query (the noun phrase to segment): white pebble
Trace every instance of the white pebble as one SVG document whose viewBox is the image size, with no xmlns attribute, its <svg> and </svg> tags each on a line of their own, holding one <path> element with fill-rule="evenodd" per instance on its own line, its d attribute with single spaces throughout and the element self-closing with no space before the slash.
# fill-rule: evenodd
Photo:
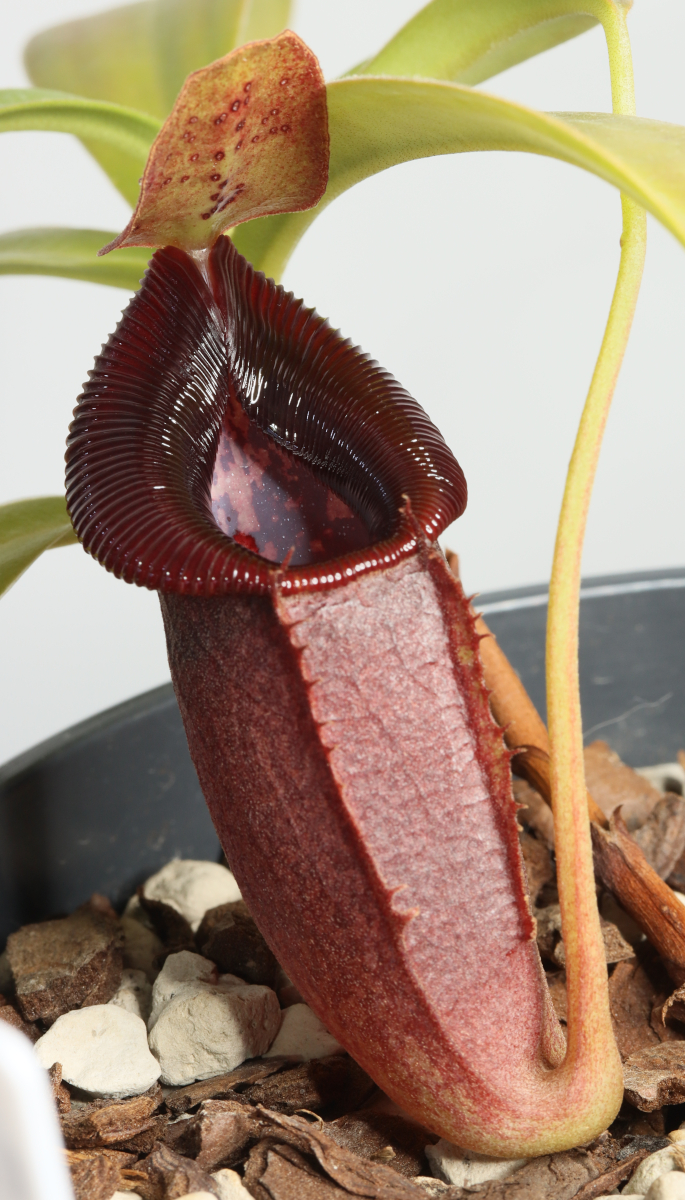
<svg viewBox="0 0 685 1200">
<path fill-rule="evenodd" d="M 447 1183 L 463 1187 L 468 1187 L 487 1182 L 506 1179 L 528 1162 L 526 1158 L 511 1160 L 493 1158 L 461 1148 L 441 1138 L 437 1144 L 426 1146 L 425 1152 L 435 1177 Z"/>
<path fill-rule="evenodd" d="M 150 1014 L 151 1008 L 151 986 L 143 970 L 125 969 L 122 974 L 122 978 L 116 993 L 108 1003 L 122 1008 L 133 1013 L 146 1022 Z"/>
<path fill-rule="evenodd" d="M 180 1200 L 217 1200 L 216 1194 L 205 1191 L 199 1191 L 201 1192 L 186 1193 L 178 1199 Z M 249 1196 L 249 1192 L 244 1194 Z"/>
<path fill-rule="evenodd" d="M 685 1173 L 681 1171 L 673 1171 L 659 1177 L 650 1187 L 645 1200 L 685 1200 Z"/>
<path fill-rule="evenodd" d="M 233 1170 L 226 1167 L 210 1175 L 217 1186 L 219 1200 L 252 1200 L 251 1196 L 245 1187 L 240 1176 Z"/>
<path fill-rule="evenodd" d="M 273 1043 L 265 1056 L 288 1055 L 297 1056 L 306 1061 L 342 1052 L 343 1048 L 328 1030 L 307 1004 L 299 1003 L 286 1008 L 283 1013 L 280 1029 Z"/>
<path fill-rule="evenodd" d="M 144 883 L 143 891 L 146 898 L 162 901 L 184 916 L 194 932 L 198 929 L 206 910 L 241 899 L 241 894 L 233 874 L 224 866 L 212 862 L 174 859 Z"/>
<path fill-rule="evenodd" d="M 35 1050 L 42 1064 L 49 1069 L 56 1061 L 62 1064 L 63 1080 L 97 1097 L 125 1098 L 147 1091 L 160 1076 L 160 1065 L 148 1050 L 145 1025 L 139 1017 L 121 1007 L 105 1004 L 71 1011 L 59 1017 L 47 1033 L 36 1042 Z"/>
<path fill-rule="evenodd" d="M 165 949 L 157 934 L 136 918 L 124 914 L 121 919 L 121 924 L 124 934 L 124 966 L 129 969 L 142 970 L 146 975 L 151 984 L 160 971 L 157 962 Z"/>
<path fill-rule="evenodd" d="M 676 1170 L 679 1164 L 674 1147 L 667 1146 L 647 1157 L 640 1163 L 636 1171 L 624 1189 L 622 1194 L 636 1196 L 647 1194 L 652 1184 L 661 1176 Z"/>
<path fill-rule="evenodd" d="M 637 774 L 645 778 L 658 790 L 662 792 L 667 791 L 685 793 L 685 770 L 679 762 L 671 762 L 652 765 L 635 769 Z"/>
<path fill-rule="evenodd" d="M 158 1011 L 149 1036 L 149 1047 L 161 1065 L 161 1081 L 168 1086 L 180 1086 L 232 1070 L 246 1059 L 263 1055 L 274 1039 L 280 1024 L 280 1009 L 276 995 L 270 988 L 259 985 L 211 984 L 199 982 L 188 983 Z"/>
<path fill-rule="evenodd" d="M 183 991 L 189 984 L 204 983 L 216 984 L 218 980 L 217 968 L 214 963 L 200 955 L 189 951 L 182 951 L 168 956 L 152 988 L 152 1002 L 151 1013 L 148 1023 L 148 1030 L 151 1031 L 159 1014 L 167 1003 L 176 995 Z"/>
</svg>

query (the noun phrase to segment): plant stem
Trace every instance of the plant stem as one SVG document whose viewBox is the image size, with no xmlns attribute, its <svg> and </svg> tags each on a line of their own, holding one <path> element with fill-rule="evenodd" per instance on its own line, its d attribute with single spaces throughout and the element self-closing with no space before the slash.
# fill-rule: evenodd
<svg viewBox="0 0 685 1200">
<path fill-rule="evenodd" d="M 570 463 L 557 532 L 550 588 L 547 634 L 547 667 L 548 725 L 551 743 L 551 775 L 561 914 L 566 951 L 569 1000 L 569 1042 L 565 1069 L 574 1074 L 594 1071 L 602 1048 L 615 1057 L 606 983 L 606 971 L 595 897 L 591 842 L 587 811 L 578 671 L 578 625 L 581 558 L 590 500 L 606 421 L 630 331 L 642 275 L 646 241 L 646 213 L 631 200 L 622 195 L 623 226 L 619 272 L 604 337 L 586 401 Z M 629 41 L 623 12 L 615 6 L 610 19 L 604 22 L 610 61 L 614 113 L 634 114 L 633 72 Z"/>
</svg>

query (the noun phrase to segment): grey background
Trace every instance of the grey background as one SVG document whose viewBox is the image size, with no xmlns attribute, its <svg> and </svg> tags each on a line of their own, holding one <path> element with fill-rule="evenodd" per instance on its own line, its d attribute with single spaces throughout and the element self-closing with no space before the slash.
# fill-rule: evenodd
<svg viewBox="0 0 685 1200">
<path fill-rule="evenodd" d="M 284 281 L 392 370 L 438 423 L 465 469 L 470 489 L 469 509 L 444 540 L 459 551 L 468 589 L 486 591 L 546 580 L 565 469 L 612 291 L 618 258 L 619 201 L 612 188 L 572 167 L 528 155 L 460 155 L 408 164 L 371 179 L 339 199 L 310 230 L 292 259 Z M 169 678 L 156 597 L 113 580 L 76 547 L 49 553 L 23 577 L 0 605 L 0 762 L 68 725 Z M 610 420 L 591 514 L 584 568 L 587 575 L 685 564 L 682 499 L 685 256 L 672 237 L 651 221 L 648 262 L 632 340 Z M 0 502 L 61 490 L 63 443 L 75 397 L 95 354 L 127 301 L 125 292 L 67 280 L 3 277 L 0 281 L 2 392 L 0 419 Z M 126 205 L 78 143 L 64 134 L 17 133 L 0 136 L 0 230 L 44 224 L 121 228 L 129 217 Z M 597 30 L 485 83 L 484 89 L 542 109 L 607 111 L 611 106 L 602 33 Z M 416 0 L 299 0 L 292 25 L 316 51 L 329 79 L 377 49 L 418 7 Z M 639 114 L 685 124 L 685 84 L 682 73 L 685 10 L 680 0 L 637 0 L 631 19 Z M 4 0 L 0 85 L 23 86 L 21 47 L 34 31 L 67 18 L 111 7 L 93 0 Z"/>
</svg>

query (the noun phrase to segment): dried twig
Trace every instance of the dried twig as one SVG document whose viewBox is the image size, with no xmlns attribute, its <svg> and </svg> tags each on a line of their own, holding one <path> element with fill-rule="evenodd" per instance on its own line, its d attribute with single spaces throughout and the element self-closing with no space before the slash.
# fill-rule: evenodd
<svg viewBox="0 0 685 1200">
<path fill-rule="evenodd" d="M 615 1192 L 616 1188 L 633 1174 L 641 1162 L 649 1153 L 648 1149 L 643 1149 L 613 1166 L 601 1175 L 590 1181 L 579 1190 L 576 1194 L 575 1200 L 593 1200 L 597 1197 Z"/>
<path fill-rule="evenodd" d="M 670 975 L 678 985 L 685 983 L 685 909 L 673 892 L 648 863 L 641 849 L 630 836 L 619 811 L 612 815 L 609 832 L 593 826 L 592 831 L 596 871 L 605 887 L 614 894 L 624 910 L 629 913 L 646 934 L 661 956 Z"/>
</svg>

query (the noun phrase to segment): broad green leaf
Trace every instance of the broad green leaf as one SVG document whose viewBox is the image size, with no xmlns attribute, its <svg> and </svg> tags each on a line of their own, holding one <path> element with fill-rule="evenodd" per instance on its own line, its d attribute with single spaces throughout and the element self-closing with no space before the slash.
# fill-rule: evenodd
<svg viewBox="0 0 685 1200">
<path fill-rule="evenodd" d="M 287 26 L 291 0 L 145 0 L 44 30 L 30 41 L 24 55 L 30 79 L 39 87 L 59 90 L 136 109 L 162 119 L 167 116 L 187 74 L 219 58 L 246 41 L 271 37 Z M 132 176 L 122 152 L 115 147 L 83 137 L 84 144 L 134 207 L 138 196 L 136 182 L 143 170 L 139 169 Z"/>
<path fill-rule="evenodd" d="M 327 184 L 329 147 L 325 83 L 316 57 L 296 34 L 289 30 L 273 38 L 243 46 L 188 77 L 152 148 L 143 177 L 138 205 L 126 229 L 102 253 L 121 246 L 175 246 L 189 251 L 210 247 L 226 228 L 259 216 L 310 208 L 322 198 Z"/>
<path fill-rule="evenodd" d="M 331 150 L 328 189 L 318 207 L 307 212 L 264 218 L 239 227 L 233 235 L 237 247 L 255 266 L 278 279 L 298 239 L 322 209 L 345 190 L 361 180 L 398 163 L 434 155 L 488 150 L 521 151 L 558 158 L 598 175 L 636 200 L 685 243 L 685 128 L 656 121 L 608 114 L 545 114 L 457 84 L 405 79 L 354 77 L 327 85 Z"/>
<path fill-rule="evenodd" d="M 27 274 L 50 275 L 76 279 L 129 289 L 135 291 L 145 271 L 150 252 L 139 248 L 118 250 L 104 257 L 97 257 L 98 251 L 117 235 L 109 231 L 41 227 L 14 231 L 0 235 L 0 274 Z"/>
<path fill-rule="evenodd" d="M 612 0 L 432 0 L 405 25 L 379 53 L 348 73 L 401 76 L 418 76 L 474 85 L 514 65 L 576 36 L 601 21 L 608 25 L 615 19 L 617 7 L 628 7 Z"/>
<path fill-rule="evenodd" d="M 163 119 L 167 116 L 187 75 L 223 56 L 244 42 L 276 36 L 288 23 L 292 0 L 145 0 L 141 3 L 122 6 L 42 31 L 29 42 L 25 52 L 26 67 L 33 83 L 42 88 L 52 88 L 141 110 Z"/>
<path fill-rule="evenodd" d="M 4 592 L 45 550 L 75 543 L 77 539 L 68 516 L 64 497 L 57 496 L 24 500 L 0 506 L 0 593 Z"/>
<path fill-rule="evenodd" d="M 101 101 L 93 101 L 60 92 L 36 89 L 10 89 L 0 91 L 0 132 L 23 130 L 47 130 L 75 134 L 90 146 L 97 146 L 105 153 L 114 153 L 118 165 L 116 177 L 109 172 L 116 185 L 131 204 L 135 205 L 138 194 L 138 179 L 142 175 L 151 145 L 160 128 L 160 123 L 157 119 L 121 106 Z"/>
</svg>

